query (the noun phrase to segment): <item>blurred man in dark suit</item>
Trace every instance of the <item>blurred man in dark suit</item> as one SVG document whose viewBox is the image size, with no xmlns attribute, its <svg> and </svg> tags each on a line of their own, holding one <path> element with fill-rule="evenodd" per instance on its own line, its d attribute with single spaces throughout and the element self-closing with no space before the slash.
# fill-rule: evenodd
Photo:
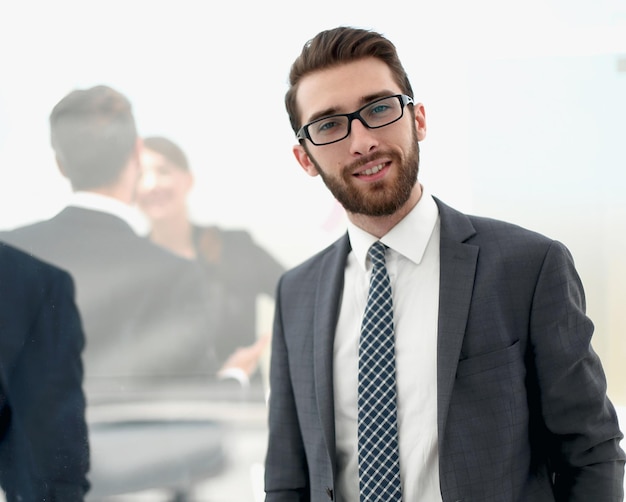
<svg viewBox="0 0 626 502">
<path fill-rule="evenodd" d="M 71 92 L 54 107 L 50 116 L 51 142 L 60 171 L 70 182 L 74 193 L 70 204 L 53 218 L 4 233 L 0 238 L 70 272 L 75 279 L 77 290 L 77 301 L 84 322 L 87 341 L 85 360 L 86 384 L 159 382 L 166 378 L 215 374 L 213 345 L 205 286 L 195 265 L 190 261 L 176 256 L 137 234 L 134 229 L 135 212 L 131 206 L 140 172 L 139 159 L 141 145 L 130 103 L 126 97 L 106 85 Z"/>
<path fill-rule="evenodd" d="M 82 501 L 89 486 L 86 476 L 89 466 L 89 450 L 85 417 L 85 400 L 82 387 L 83 371 L 81 356 L 85 341 L 79 316 L 74 300 L 74 287 L 70 276 L 65 272 L 31 257 L 5 244 L 0 244 L 0 485 L 5 492 L 8 501 L 58 501 L 69 502 Z"/>
</svg>

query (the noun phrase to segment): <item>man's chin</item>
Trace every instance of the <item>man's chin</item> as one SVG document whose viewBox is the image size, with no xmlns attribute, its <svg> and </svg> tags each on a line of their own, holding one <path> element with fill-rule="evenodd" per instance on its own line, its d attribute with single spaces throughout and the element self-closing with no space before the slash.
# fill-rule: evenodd
<svg viewBox="0 0 626 502">
<path fill-rule="evenodd" d="M 370 217 L 379 217 L 381 218 L 389 216 L 396 213 L 400 208 L 401 206 L 395 206 L 371 207 L 365 208 L 365 210 L 359 211 L 357 214 Z"/>
<path fill-rule="evenodd" d="M 342 204 L 345 210 L 350 213 L 371 217 L 385 217 L 393 214 L 399 210 L 403 205 L 397 201 L 363 200 L 356 202 L 352 200 L 346 204 Z"/>
</svg>

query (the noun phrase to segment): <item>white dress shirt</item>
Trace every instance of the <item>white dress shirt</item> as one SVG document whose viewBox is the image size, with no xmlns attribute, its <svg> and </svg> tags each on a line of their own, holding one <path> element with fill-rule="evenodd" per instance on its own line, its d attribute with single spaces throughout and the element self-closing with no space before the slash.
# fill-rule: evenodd
<svg viewBox="0 0 626 502">
<path fill-rule="evenodd" d="M 135 232 L 140 235 L 146 235 L 148 229 L 146 220 L 141 214 L 136 207 L 127 204 L 117 199 L 94 192 L 82 191 L 78 191 L 71 194 L 67 204 L 69 206 L 76 207 L 108 213 L 118 217 L 130 225 Z"/>
<path fill-rule="evenodd" d="M 389 247 L 385 256 L 392 289 L 394 314 L 400 467 L 404 500 L 412 502 L 441 502 L 439 479 L 437 438 L 437 334 L 440 260 L 439 256 L 440 234 L 438 208 L 430 195 L 424 191 L 419 202 L 408 215 L 380 240 Z M 378 239 L 348 222 L 348 229 L 352 250 L 348 256 L 345 272 L 345 283 L 334 344 L 334 393 L 338 478 L 336 488 L 342 501 L 359 502 L 357 426 L 358 347 L 361 323 L 366 303 L 372 266 L 367 256 L 368 248 Z"/>
</svg>

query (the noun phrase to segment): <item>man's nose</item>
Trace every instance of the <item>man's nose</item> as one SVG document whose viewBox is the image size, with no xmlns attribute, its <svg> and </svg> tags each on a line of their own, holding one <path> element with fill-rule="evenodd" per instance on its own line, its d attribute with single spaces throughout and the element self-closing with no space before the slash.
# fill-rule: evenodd
<svg viewBox="0 0 626 502">
<path fill-rule="evenodd" d="M 351 123 L 351 131 L 348 139 L 350 142 L 350 150 L 353 155 L 364 155 L 369 153 L 377 147 L 379 143 L 375 131 L 366 126 L 359 118 L 354 118 Z"/>
</svg>

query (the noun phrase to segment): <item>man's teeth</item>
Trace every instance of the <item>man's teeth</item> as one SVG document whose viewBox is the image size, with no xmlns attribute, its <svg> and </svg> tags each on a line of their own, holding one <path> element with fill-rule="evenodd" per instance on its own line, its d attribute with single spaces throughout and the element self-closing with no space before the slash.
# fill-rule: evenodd
<svg viewBox="0 0 626 502">
<path fill-rule="evenodd" d="M 380 171 L 384 166 L 384 164 L 380 164 L 370 169 L 368 169 L 360 173 L 360 175 L 371 175 L 376 173 Z"/>
</svg>

